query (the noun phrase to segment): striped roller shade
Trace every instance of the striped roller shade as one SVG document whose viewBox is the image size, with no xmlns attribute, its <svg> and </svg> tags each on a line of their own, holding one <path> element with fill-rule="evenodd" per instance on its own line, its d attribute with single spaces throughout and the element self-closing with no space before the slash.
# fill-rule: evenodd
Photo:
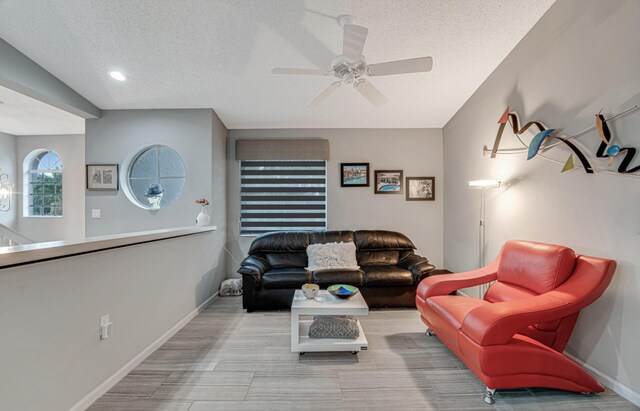
<svg viewBox="0 0 640 411">
<path fill-rule="evenodd" d="M 240 235 L 256 235 L 272 231 L 303 230 L 326 230 L 326 160 L 284 160 L 276 161 L 254 160 L 240 161 L 241 189 L 241 206 Z"/>
</svg>

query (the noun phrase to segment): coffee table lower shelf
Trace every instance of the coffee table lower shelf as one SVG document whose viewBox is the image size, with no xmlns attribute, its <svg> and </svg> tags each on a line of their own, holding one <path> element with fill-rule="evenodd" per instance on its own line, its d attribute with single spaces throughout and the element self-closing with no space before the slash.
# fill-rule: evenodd
<svg viewBox="0 0 640 411">
<path fill-rule="evenodd" d="M 312 320 L 298 320 L 298 340 L 297 344 L 292 344 L 292 352 L 306 353 L 307 352 L 326 352 L 349 351 L 354 353 L 368 349 L 368 343 L 362 327 L 360 321 L 356 320 L 359 330 L 359 337 L 356 339 L 328 339 L 308 338 L 309 330 Z"/>
</svg>

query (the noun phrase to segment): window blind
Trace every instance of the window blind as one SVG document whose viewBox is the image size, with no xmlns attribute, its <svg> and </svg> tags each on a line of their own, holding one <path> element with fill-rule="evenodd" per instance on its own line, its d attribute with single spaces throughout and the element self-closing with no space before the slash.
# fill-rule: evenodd
<svg viewBox="0 0 640 411">
<path fill-rule="evenodd" d="M 240 174 L 241 178 L 240 191 L 240 235 L 258 235 L 266 232 L 296 230 L 326 230 L 326 161 L 322 160 L 245 160 L 240 162 Z"/>
</svg>

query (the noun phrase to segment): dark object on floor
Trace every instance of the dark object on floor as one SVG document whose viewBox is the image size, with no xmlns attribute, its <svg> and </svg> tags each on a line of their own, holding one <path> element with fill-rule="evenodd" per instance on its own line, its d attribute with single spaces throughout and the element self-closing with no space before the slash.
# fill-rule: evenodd
<svg viewBox="0 0 640 411">
<path fill-rule="evenodd" d="M 244 259 L 238 272 L 243 275 L 243 307 L 248 311 L 290 308 L 294 291 L 306 283 L 316 283 L 322 288 L 335 284 L 346 284 L 358 287 L 369 307 L 415 307 L 415 290 L 420 281 L 434 269 L 427 259 L 414 253 L 415 246 L 407 237 L 400 233 L 389 231 L 363 231 L 299 231 L 267 233 L 254 239 L 248 257 Z M 338 269 L 310 271 L 305 269 L 308 265 L 306 249 L 307 245 L 333 242 L 355 242 L 357 261 L 361 269 L 342 270 Z"/>
<path fill-rule="evenodd" d="M 422 321 L 428 326 L 427 335 L 436 334 L 487 386 L 485 401 L 492 404 L 495 389 L 543 387 L 580 392 L 601 392 L 605 389 L 584 369 L 562 353 L 574 328 L 579 312 L 600 297 L 610 283 L 616 267 L 614 260 L 577 255 L 569 247 L 524 241 L 508 241 L 495 261 L 483 268 L 470 272 L 429 277 L 419 284 L 416 302 Z M 454 290 L 486 284 L 493 281 L 482 299 L 448 295 Z"/>
<path fill-rule="evenodd" d="M 238 296 L 242 295 L 242 278 L 232 278 L 223 281 L 220 288 L 220 296 Z"/>
</svg>

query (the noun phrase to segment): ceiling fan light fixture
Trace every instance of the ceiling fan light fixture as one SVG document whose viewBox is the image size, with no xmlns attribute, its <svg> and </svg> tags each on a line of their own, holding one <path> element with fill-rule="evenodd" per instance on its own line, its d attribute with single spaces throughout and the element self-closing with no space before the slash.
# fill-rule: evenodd
<svg viewBox="0 0 640 411">
<path fill-rule="evenodd" d="M 307 106 L 316 107 L 338 88 L 340 84 L 353 86 L 359 93 L 375 107 L 385 104 L 389 101 L 376 87 L 366 80 L 366 77 L 372 77 L 425 72 L 432 71 L 433 59 L 429 56 L 402 60 L 389 61 L 375 64 L 368 64 L 363 54 L 364 48 L 368 34 L 368 28 L 354 24 L 354 16 L 342 15 L 337 18 L 337 22 L 343 29 L 343 47 L 342 54 L 336 57 L 331 63 L 330 70 L 275 67 L 270 73 L 275 74 L 325 76 L 333 76 L 339 80 L 331 84 L 311 101 Z"/>
</svg>

